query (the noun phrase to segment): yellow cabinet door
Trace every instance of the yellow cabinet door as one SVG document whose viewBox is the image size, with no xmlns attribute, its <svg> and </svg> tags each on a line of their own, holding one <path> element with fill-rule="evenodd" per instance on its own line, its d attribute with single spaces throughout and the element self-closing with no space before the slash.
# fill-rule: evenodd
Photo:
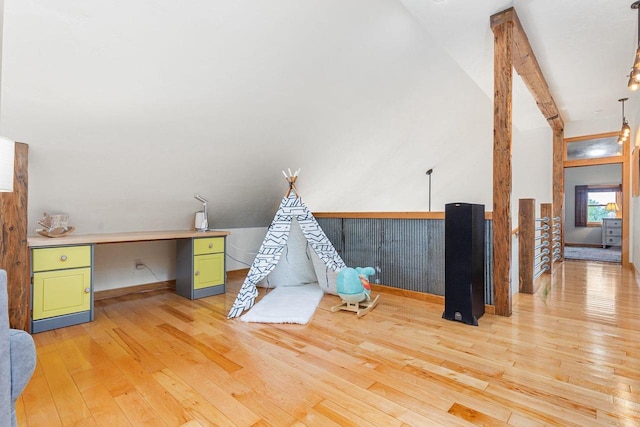
<svg viewBox="0 0 640 427">
<path fill-rule="evenodd" d="M 217 254 L 201 255 L 194 256 L 194 289 L 199 289 L 214 286 L 223 285 L 225 281 L 224 272 L 224 253 L 215 253 Z"/>
<path fill-rule="evenodd" d="M 35 320 L 90 310 L 91 296 L 91 267 L 85 268 L 66 270 L 60 270 L 33 274 L 33 311 L 32 318 Z"/>
</svg>

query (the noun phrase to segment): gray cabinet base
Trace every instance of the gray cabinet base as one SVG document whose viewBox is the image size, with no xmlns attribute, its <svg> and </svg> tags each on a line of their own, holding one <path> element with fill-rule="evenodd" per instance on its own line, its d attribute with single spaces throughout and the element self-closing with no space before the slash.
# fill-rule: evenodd
<svg viewBox="0 0 640 427">
<path fill-rule="evenodd" d="M 219 285 L 217 286 L 213 286 L 205 288 L 197 289 L 193 290 L 193 298 L 191 299 L 196 299 L 210 296 L 217 295 L 225 293 L 225 285 Z"/>
<path fill-rule="evenodd" d="M 192 300 L 225 293 L 225 284 L 210 286 L 198 289 L 194 289 L 193 285 L 194 269 L 194 258 L 193 239 L 177 239 L 176 289 L 176 293 L 181 296 Z"/>
<path fill-rule="evenodd" d="M 33 320 L 31 323 L 31 333 L 36 333 L 60 328 L 93 321 L 94 319 L 92 310 L 82 312 L 48 318 L 37 320 Z"/>
</svg>

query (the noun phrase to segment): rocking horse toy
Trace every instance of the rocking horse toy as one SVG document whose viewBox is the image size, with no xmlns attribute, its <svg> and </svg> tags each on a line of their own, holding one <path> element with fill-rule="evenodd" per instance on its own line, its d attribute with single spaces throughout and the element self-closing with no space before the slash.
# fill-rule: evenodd
<svg viewBox="0 0 640 427">
<path fill-rule="evenodd" d="M 332 312 L 343 310 L 349 311 L 357 313 L 357 317 L 362 317 L 374 308 L 377 304 L 379 299 L 379 295 L 372 300 L 371 297 L 371 287 L 367 278 L 376 273 L 373 267 L 358 268 L 345 268 L 339 272 L 336 281 L 337 293 L 343 299 L 342 303 L 331 308 Z"/>
</svg>

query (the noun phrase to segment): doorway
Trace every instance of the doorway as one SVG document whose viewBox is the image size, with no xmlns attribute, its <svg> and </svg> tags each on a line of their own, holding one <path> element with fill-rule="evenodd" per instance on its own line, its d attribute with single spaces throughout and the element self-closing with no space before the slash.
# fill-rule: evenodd
<svg viewBox="0 0 640 427">
<path fill-rule="evenodd" d="M 617 144 L 618 133 L 613 133 L 565 139 L 564 184 L 565 205 L 564 214 L 564 258 L 568 260 L 578 260 L 608 262 L 622 264 L 628 260 L 628 224 L 626 224 L 629 210 L 628 178 L 625 179 L 628 162 L 625 155 L 626 146 Z"/>
</svg>

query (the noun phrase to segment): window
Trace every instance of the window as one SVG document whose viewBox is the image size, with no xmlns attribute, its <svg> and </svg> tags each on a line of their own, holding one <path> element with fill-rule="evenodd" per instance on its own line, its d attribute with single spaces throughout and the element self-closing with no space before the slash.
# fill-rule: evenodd
<svg viewBox="0 0 640 427">
<path fill-rule="evenodd" d="M 622 198 L 621 195 L 621 185 L 617 184 L 613 185 L 583 185 L 575 187 L 575 227 L 600 226 L 602 223 L 602 218 L 613 216 L 617 216 L 617 211 L 607 210 L 607 205 L 617 207 L 620 211 Z"/>
<path fill-rule="evenodd" d="M 618 144 L 618 134 L 612 134 L 608 136 L 598 136 L 587 139 L 580 138 L 579 140 L 567 139 L 565 144 L 566 148 L 566 160 L 578 160 L 604 158 L 618 156 L 622 156 L 622 146 Z"/>
</svg>

